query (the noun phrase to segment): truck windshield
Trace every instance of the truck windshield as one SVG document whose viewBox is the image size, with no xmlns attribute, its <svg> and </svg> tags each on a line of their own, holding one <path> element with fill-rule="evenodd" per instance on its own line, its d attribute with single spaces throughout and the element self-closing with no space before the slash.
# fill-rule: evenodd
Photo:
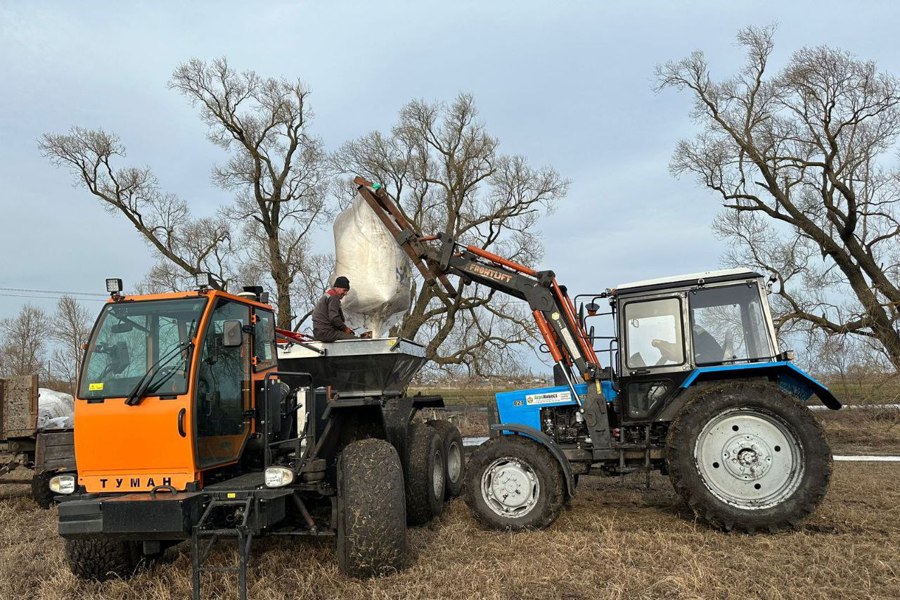
<svg viewBox="0 0 900 600">
<path fill-rule="evenodd" d="M 146 388 L 161 395 L 176 395 L 186 393 L 188 384 L 190 346 L 186 343 L 194 337 L 206 302 L 205 298 L 181 299 L 133 302 L 107 304 L 101 313 L 85 355 L 79 386 L 79 399 L 96 399 L 128 396 L 152 367 L 163 358 L 165 366 L 156 370 Z"/>
<path fill-rule="evenodd" d="M 773 351 L 758 285 L 741 284 L 692 290 L 689 295 L 694 356 L 696 364 L 731 363 L 772 358 Z"/>
</svg>

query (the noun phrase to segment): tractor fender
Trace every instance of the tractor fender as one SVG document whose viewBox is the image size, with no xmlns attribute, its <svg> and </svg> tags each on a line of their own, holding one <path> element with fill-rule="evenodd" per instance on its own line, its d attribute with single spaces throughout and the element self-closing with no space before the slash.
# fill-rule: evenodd
<svg viewBox="0 0 900 600">
<path fill-rule="evenodd" d="M 842 407 L 841 403 L 828 388 L 810 375 L 789 361 L 780 361 L 776 362 L 755 363 L 736 365 L 726 365 L 696 368 L 683 382 L 680 387 L 686 390 L 698 382 L 721 381 L 736 379 L 766 378 L 775 380 L 786 391 L 803 401 L 808 400 L 811 395 L 815 394 L 827 408 L 834 410 L 838 410 Z"/>
<path fill-rule="evenodd" d="M 526 436 L 533 439 L 537 442 L 546 447 L 557 461 L 562 469 L 566 484 L 567 494 L 569 498 L 574 497 L 576 486 L 574 476 L 569 461 L 554 440 L 544 433 L 527 425 L 515 424 L 510 423 L 506 424 L 493 424 L 489 427 L 492 433 L 496 432 L 501 433 L 507 431 Z"/>
</svg>

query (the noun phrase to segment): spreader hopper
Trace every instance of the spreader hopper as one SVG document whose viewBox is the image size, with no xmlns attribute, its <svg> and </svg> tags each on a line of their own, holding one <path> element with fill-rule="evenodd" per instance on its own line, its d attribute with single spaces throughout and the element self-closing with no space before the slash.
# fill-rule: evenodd
<svg viewBox="0 0 900 600">
<path fill-rule="evenodd" d="M 426 361 L 424 347 L 411 341 L 400 338 L 381 338 L 377 339 L 356 339 L 333 342 L 307 342 L 279 347 L 279 369 L 283 371 L 302 372 L 311 374 L 315 387 L 330 386 L 334 392 L 342 397 L 381 396 L 401 395 L 409 383 Z"/>
</svg>

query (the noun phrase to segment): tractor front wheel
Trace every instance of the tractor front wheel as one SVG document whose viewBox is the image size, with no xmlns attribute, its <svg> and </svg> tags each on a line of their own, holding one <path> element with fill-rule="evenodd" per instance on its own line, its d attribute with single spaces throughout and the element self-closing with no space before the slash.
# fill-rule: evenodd
<svg viewBox="0 0 900 600">
<path fill-rule="evenodd" d="M 818 506 L 827 490 L 832 470 L 832 457 L 823 430 L 807 408 L 775 384 L 751 382 L 734 382 L 708 388 L 687 403 L 670 427 L 667 439 L 666 466 L 675 489 L 688 503 L 698 518 L 717 528 L 749 532 L 774 531 L 796 526 Z"/>
<path fill-rule="evenodd" d="M 464 495 L 467 504 L 478 522 L 483 526 L 494 529 L 509 530 L 542 529 L 548 526 L 559 516 L 565 501 L 562 469 L 548 450 L 533 440 L 519 435 L 503 435 L 489 440 L 477 448 L 470 458 L 466 468 Z"/>
</svg>

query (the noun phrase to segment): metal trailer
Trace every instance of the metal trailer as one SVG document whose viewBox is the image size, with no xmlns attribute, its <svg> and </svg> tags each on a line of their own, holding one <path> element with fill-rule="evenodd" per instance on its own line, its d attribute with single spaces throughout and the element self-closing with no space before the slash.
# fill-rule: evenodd
<svg viewBox="0 0 900 600">
<path fill-rule="evenodd" d="M 832 465 L 831 453 L 821 427 L 804 404 L 814 394 L 831 410 L 842 406 L 826 387 L 793 364 L 793 352 L 779 350 L 767 300 L 767 285 L 762 275 L 742 268 L 642 281 L 571 299 L 552 271 L 535 270 L 472 245 L 461 244 L 445 233 L 423 236 L 381 186 L 357 177 L 358 193 L 379 217 L 425 279 L 449 300 L 457 293 L 448 275 L 507 294 L 528 303 L 553 364 L 557 387 L 498 394 L 491 439 L 472 453 L 466 468 L 465 500 L 478 521 L 487 527 L 514 530 L 546 527 L 556 519 L 565 503 L 575 495 L 579 475 L 590 473 L 613 475 L 639 470 L 665 472 L 699 519 L 715 527 L 748 531 L 774 531 L 796 525 L 816 508 L 827 491 Z M 608 334 L 596 336 L 593 318 L 609 317 Z M 606 367 L 602 367 L 598 354 L 607 353 Z M 601 313 L 603 302 L 608 302 L 611 310 Z"/>
<path fill-rule="evenodd" d="M 238 576 L 238 596 L 246 598 L 246 571 L 253 539 L 262 536 L 334 537 L 340 568 L 349 576 L 366 577 L 405 568 L 409 561 L 405 526 L 424 524 L 442 512 L 447 486 L 445 433 L 412 419 L 419 407 L 443 405 L 440 397 L 406 396 L 406 386 L 425 361 L 423 347 L 397 338 L 311 344 L 283 331 L 276 347 L 273 312 L 255 287 L 241 296 L 201 287 L 197 292 L 126 298 L 117 293 L 99 317 L 88 346 L 76 406 L 75 445 L 81 471 L 69 494 L 60 497 L 59 532 L 65 538 L 67 562 L 77 576 L 102 580 L 112 576 L 129 577 L 138 563 L 156 558 L 169 546 L 191 540 L 193 597 L 200 598 L 203 574 L 226 571 Z M 232 567 L 215 566 L 207 560 L 219 541 L 235 542 L 238 558 Z M 180 455 L 184 463 L 180 469 L 172 464 Z"/>
<path fill-rule="evenodd" d="M 31 486 L 32 497 L 38 505 L 45 509 L 51 507 L 54 493 L 49 486 L 51 478 L 62 473 L 74 473 L 76 469 L 72 429 L 37 429 L 39 388 L 37 375 L 0 379 L 0 452 L 7 456 L 0 464 L 0 484 L 26 484 Z M 34 474 L 30 479 L 3 477 L 20 467 L 33 470 Z"/>
</svg>

